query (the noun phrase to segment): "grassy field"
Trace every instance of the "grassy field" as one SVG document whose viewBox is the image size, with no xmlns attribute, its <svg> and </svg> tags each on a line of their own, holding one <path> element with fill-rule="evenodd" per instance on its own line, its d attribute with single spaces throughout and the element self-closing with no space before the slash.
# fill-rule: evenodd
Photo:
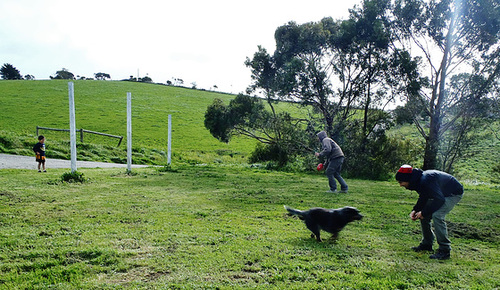
<svg viewBox="0 0 500 290">
<path fill-rule="evenodd" d="M 46 175 L 27 170 L 1 170 L 0 175 L 0 289 L 239 289 L 243 288 L 302 289 L 498 289 L 500 285 L 500 221 L 499 188 L 483 186 L 466 187 L 464 198 L 447 217 L 453 247 L 451 260 L 437 261 L 429 259 L 428 254 L 414 253 L 409 248 L 418 244 L 420 239 L 419 223 L 410 221 L 408 214 L 417 197 L 415 193 L 403 190 L 394 182 L 379 182 L 348 180 L 350 193 L 333 195 L 325 193 L 327 179 L 319 174 L 294 174 L 258 170 L 243 166 L 224 167 L 188 166 L 167 170 L 148 168 L 135 170 L 131 176 L 119 169 L 84 169 L 83 174 L 89 180 L 82 184 L 67 184 L 59 181 L 64 170 L 50 170 Z M 341 232 L 337 241 L 328 240 L 319 243 L 309 237 L 309 233 L 301 220 L 285 215 L 284 204 L 300 209 L 316 206 L 336 208 L 348 205 L 357 207 L 365 217 L 361 220 L 350 224 Z"/>
<path fill-rule="evenodd" d="M 268 171 L 246 164 L 246 158 L 255 145 L 254 141 L 237 137 L 228 144 L 217 142 L 203 126 L 204 111 L 216 96 L 227 102 L 235 96 L 211 92 L 127 82 L 75 81 L 77 128 L 126 136 L 126 92 L 133 92 L 133 163 L 150 162 L 161 165 L 166 163 L 167 117 L 173 115 L 173 166 L 136 169 L 130 175 L 119 169 L 82 169 L 86 183 L 62 183 L 61 178 L 69 170 L 49 168 L 45 175 L 29 170 L 0 170 L 0 289 L 239 289 L 243 288 L 300 289 L 498 289 L 500 285 L 500 187 L 489 180 L 488 163 L 498 159 L 498 140 L 490 139 L 464 169 L 463 179 L 476 176 L 487 182 L 466 182 L 465 197 L 447 217 L 453 249 L 451 261 L 435 261 L 409 250 L 420 241 L 420 226 L 407 217 L 418 195 L 400 188 L 395 182 L 378 182 L 348 179 L 350 194 L 326 194 L 327 180 L 321 173 L 292 173 Z M 0 152 L 31 155 L 31 148 L 36 141 L 35 126 L 67 128 L 69 122 L 67 81 L 46 81 L 0 81 Z M 311 238 L 303 222 L 286 214 L 284 204 L 295 208 L 356 206 L 366 218 L 361 221 L 349 224 L 337 240 L 318 243 Z M 118 149 L 115 140 L 86 134 L 85 142 L 78 144 L 78 160 L 125 162 L 125 139 Z M 42 130 L 47 139 L 48 158 L 69 158 L 68 134 Z M 297 110 L 288 104 L 280 104 L 279 110 Z M 411 135 L 404 127 L 398 134 Z"/>
<path fill-rule="evenodd" d="M 253 149 L 255 142 L 244 138 L 234 138 L 230 144 L 221 143 L 210 135 L 204 126 L 204 114 L 208 105 L 212 103 L 214 98 L 220 98 L 228 102 L 235 96 L 225 94 L 174 87 L 169 87 L 144 83 L 89 81 L 74 81 L 76 117 L 76 127 L 125 137 L 120 147 L 116 148 L 119 140 L 111 138 L 88 134 L 84 135 L 84 146 L 92 146 L 80 160 L 100 160 L 101 156 L 113 156 L 117 160 L 126 161 L 126 92 L 132 92 L 132 117 L 134 157 L 135 163 L 142 163 L 143 156 L 147 155 L 145 159 L 165 163 L 168 137 L 168 114 L 172 115 L 172 148 L 174 160 L 195 163 L 217 160 L 238 163 Z M 2 113 L 0 117 L 0 128 L 7 141 L 20 143 L 20 147 L 25 147 L 24 151 L 16 147 L 16 152 L 6 152 L 31 155 L 30 149 L 36 141 L 36 127 L 69 128 L 68 81 L 60 80 L 48 81 L 0 81 L 0 103 L 2 103 Z M 68 143 L 70 133 L 41 130 L 39 134 L 45 134 L 47 141 L 47 154 L 53 158 L 69 158 Z"/>
<path fill-rule="evenodd" d="M 204 126 L 204 115 L 207 107 L 217 97 L 228 103 L 235 96 L 221 93 L 142 83 L 117 81 L 75 81 L 76 127 L 125 137 L 119 148 L 117 139 L 88 134 L 84 134 L 84 142 L 77 142 L 78 160 L 126 163 L 126 92 L 132 92 L 133 160 L 134 164 L 149 164 L 164 165 L 166 161 L 167 142 L 168 138 L 167 126 L 168 114 L 172 115 L 172 159 L 175 164 L 243 164 L 247 162 L 249 154 L 255 148 L 256 140 L 236 136 L 228 145 L 213 138 Z M 36 143 L 36 126 L 59 128 L 69 128 L 68 80 L 23 81 L 0 81 L 0 102 L 2 109 L 0 116 L 0 153 L 32 155 L 31 147 Z M 484 139 L 472 149 L 473 155 L 466 160 L 457 163 L 454 174 L 463 181 L 472 184 L 487 184 L 498 183 L 500 176 L 492 171 L 492 167 L 497 166 L 500 158 L 500 141 L 489 131 L 484 133 Z M 70 159 L 69 133 L 41 130 L 40 134 L 46 135 L 48 158 Z M 391 130 L 391 135 L 414 140 L 415 147 L 422 151 L 423 141 L 413 126 L 408 125 Z M 281 103 L 276 105 L 277 111 L 286 111 L 298 116 L 302 116 L 307 113 L 292 104 Z M 499 131 L 500 126 L 497 122 L 489 130 Z"/>
</svg>

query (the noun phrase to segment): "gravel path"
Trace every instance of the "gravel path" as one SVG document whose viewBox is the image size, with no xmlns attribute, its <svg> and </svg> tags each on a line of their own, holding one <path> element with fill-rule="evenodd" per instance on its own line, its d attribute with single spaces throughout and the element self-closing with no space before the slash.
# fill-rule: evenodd
<svg viewBox="0 0 500 290">
<path fill-rule="evenodd" d="M 0 153 L 0 169 L 37 169 L 37 164 L 34 156 L 9 155 Z M 127 168 L 127 164 L 107 163 L 103 162 L 81 161 L 77 161 L 77 169 L 80 168 Z M 71 168 L 71 160 L 52 159 L 48 158 L 46 162 L 46 167 L 49 171 L 51 168 Z M 149 165 L 132 165 L 132 168 L 146 167 Z"/>
</svg>

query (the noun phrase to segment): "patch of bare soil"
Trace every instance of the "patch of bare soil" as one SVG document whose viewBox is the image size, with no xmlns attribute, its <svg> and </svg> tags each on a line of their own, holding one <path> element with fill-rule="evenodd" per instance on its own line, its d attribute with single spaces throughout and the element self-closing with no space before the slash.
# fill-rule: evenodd
<svg viewBox="0 0 500 290">
<path fill-rule="evenodd" d="M 447 222 L 447 226 L 449 235 L 458 238 L 473 239 L 488 242 L 492 242 L 496 243 L 496 242 L 500 241 L 500 235 L 495 229 L 488 227 L 476 227 L 465 223 L 461 223 Z"/>
</svg>

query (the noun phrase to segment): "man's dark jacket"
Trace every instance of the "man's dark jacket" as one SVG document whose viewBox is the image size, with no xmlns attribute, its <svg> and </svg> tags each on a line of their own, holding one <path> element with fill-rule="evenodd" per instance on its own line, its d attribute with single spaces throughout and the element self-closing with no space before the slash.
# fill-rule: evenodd
<svg viewBox="0 0 500 290">
<path fill-rule="evenodd" d="M 438 170 L 429 170 L 423 171 L 414 167 L 410 181 L 410 185 L 408 189 L 416 191 L 419 195 L 419 199 L 413 208 L 415 212 L 421 211 L 423 217 L 429 217 L 445 203 L 445 198 L 457 195 L 463 195 L 463 186 L 458 182 L 456 178 L 449 174 Z"/>
</svg>

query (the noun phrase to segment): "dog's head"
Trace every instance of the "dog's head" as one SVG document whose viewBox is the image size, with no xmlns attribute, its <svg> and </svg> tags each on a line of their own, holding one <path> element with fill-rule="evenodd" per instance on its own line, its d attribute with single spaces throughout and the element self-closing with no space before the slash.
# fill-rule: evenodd
<svg viewBox="0 0 500 290">
<path fill-rule="evenodd" d="M 350 222 L 356 220 L 361 220 L 363 217 L 357 209 L 353 207 L 345 207 L 341 209 L 342 213 L 349 221 Z"/>
</svg>

